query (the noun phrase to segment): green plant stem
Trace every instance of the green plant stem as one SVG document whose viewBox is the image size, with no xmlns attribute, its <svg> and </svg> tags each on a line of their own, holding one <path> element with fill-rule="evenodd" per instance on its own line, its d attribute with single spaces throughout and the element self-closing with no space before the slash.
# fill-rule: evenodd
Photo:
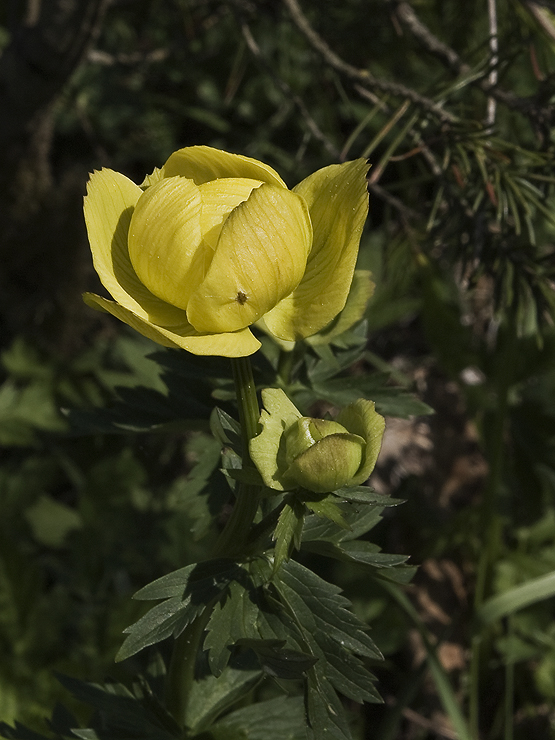
<svg viewBox="0 0 555 740">
<path fill-rule="evenodd" d="M 477 578 L 474 599 L 474 609 L 475 615 L 489 594 L 495 565 L 499 557 L 502 544 L 502 519 L 499 512 L 499 507 L 505 459 L 505 434 L 508 411 L 510 387 L 512 383 L 517 342 L 515 317 L 511 314 L 508 318 L 504 334 L 497 372 L 497 405 L 490 424 L 484 431 L 486 448 L 489 466 L 489 472 L 482 503 L 481 517 L 483 525 L 481 536 L 483 544 L 477 570 Z M 490 646 L 489 627 L 480 626 L 471 641 L 471 651 L 469 693 L 469 719 L 473 739 L 479 737 L 479 718 L 480 674 Z"/>
<path fill-rule="evenodd" d="M 294 359 L 294 352 L 282 350 L 280 353 L 278 363 L 278 376 L 282 383 L 286 386 L 290 383 L 291 375 Z"/>
<path fill-rule="evenodd" d="M 232 556 L 241 552 L 244 548 L 249 536 L 250 529 L 256 514 L 259 502 L 259 487 L 247 484 L 238 483 L 236 489 L 236 501 L 231 515 L 216 545 L 216 556 Z M 247 467 L 250 463 L 249 441 L 258 434 L 260 413 L 251 364 L 249 358 L 233 358 L 232 363 L 242 436 L 242 457 L 243 467 Z"/>
<path fill-rule="evenodd" d="M 203 613 L 192 622 L 175 641 L 168 672 L 166 687 L 166 707 L 182 729 L 186 726 L 189 695 L 194 681 L 197 654 L 204 630 L 212 611 L 212 605 L 206 607 Z"/>
<path fill-rule="evenodd" d="M 194 681 L 196 660 L 205 629 L 216 601 L 214 601 L 188 626 L 175 642 L 169 669 L 166 687 L 166 706 L 181 727 L 186 727 L 189 694 Z M 236 489 L 236 501 L 231 515 L 216 544 L 214 557 L 233 557 L 243 552 L 258 508 L 259 498 L 259 487 L 238 483 Z M 244 466 L 250 465 L 249 442 L 258 432 L 259 408 L 251 365 L 249 358 L 233 358 L 232 362 L 242 436 L 242 458 Z"/>
</svg>

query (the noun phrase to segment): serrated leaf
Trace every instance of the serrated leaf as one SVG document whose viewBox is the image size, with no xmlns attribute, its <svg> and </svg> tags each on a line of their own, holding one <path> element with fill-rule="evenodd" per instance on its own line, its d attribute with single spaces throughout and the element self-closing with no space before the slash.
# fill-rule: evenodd
<svg viewBox="0 0 555 740">
<path fill-rule="evenodd" d="M 230 648 L 239 640 L 246 637 L 258 637 L 255 627 L 258 609 L 253 590 L 234 580 L 230 585 L 225 597 L 215 606 L 207 626 L 207 635 L 204 642 L 204 647 L 208 652 L 210 668 L 214 676 L 218 677 L 227 665 L 231 655 Z"/>
<path fill-rule="evenodd" d="M 334 640 L 341 648 L 355 652 L 362 656 L 380 660 L 383 656 L 367 633 L 365 625 L 348 609 L 350 602 L 340 594 L 340 588 L 326 582 L 307 568 L 294 561 L 288 561 L 276 576 L 275 583 L 282 597 L 293 611 L 305 631 L 310 635 L 321 634 Z"/>
<path fill-rule="evenodd" d="M 233 704 L 250 691 L 262 680 L 264 674 L 257 659 L 252 653 L 244 652 L 232 657 L 228 665 L 218 677 L 211 674 L 209 670 L 203 671 L 192 685 L 186 720 L 187 725 L 194 735 L 211 726 L 213 721 Z"/>
<path fill-rule="evenodd" d="M 398 555 L 379 552 L 377 546 L 372 543 L 365 541 L 356 540 L 338 543 L 334 543 L 327 541 L 314 541 L 307 544 L 306 549 L 343 562 L 354 562 L 359 563 L 377 568 L 392 568 L 406 563 L 408 556 Z"/>
<path fill-rule="evenodd" d="M 103 685 L 89 683 L 65 676 L 58 676 L 58 680 L 76 699 L 97 710 L 99 714 L 93 717 L 92 727 L 80 730 L 81 737 L 90 737 L 91 730 L 102 740 L 130 736 L 140 740 L 171 740 L 181 736 L 179 727 L 171 716 L 145 687 L 137 688 L 136 695 L 124 686 L 116 683 Z"/>
<path fill-rule="evenodd" d="M 256 654 L 264 671 L 273 677 L 288 680 L 299 679 L 317 662 L 317 658 L 302 651 L 285 648 L 285 640 L 241 640 L 241 646 L 250 647 Z"/>
<path fill-rule="evenodd" d="M 306 740 L 306 722 L 304 712 L 303 702 L 301 698 L 280 697 L 275 699 L 254 704 L 231 713 L 210 728 L 211 737 L 215 740 Z"/>
<path fill-rule="evenodd" d="M 396 499 L 384 494 L 380 494 L 370 487 L 366 486 L 353 486 L 339 489 L 333 492 L 334 496 L 344 501 L 348 501 L 354 503 L 361 503 L 371 505 L 384 507 L 391 506 L 395 506 L 404 503 L 404 499 Z"/>
<path fill-rule="evenodd" d="M 122 661 L 146 647 L 157 643 L 172 635 L 176 637 L 205 609 L 206 605 L 215 599 L 240 572 L 239 566 L 232 560 L 220 559 L 183 568 L 159 579 L 140 590 L 134 597 L 143 600 L 166 598 L 164 602 L 154 607 L 133 625 L 125 630 L 128 635 L 116 657 L 117 661 Z"/>
<path fill-rule="evenodd" d="M 305 511 L 303 505 L 293 498 L 290 502 L 286 503 L 280 514 L 273 536 L 275 541 L 274 558 L 274 572 L 278 570 L 282 563 L 289 559 L 294 548 L 300 549 Z"/>
<path fill-rule="evenodd" d="M 349 601 L 340 595 L 340 589 L 324 581 L 308 569 L 293 561 L 283 564 L 274 581 L 281 599 L 293 616 L 297 630 L 309 653 L 318 660 L 308 673 L 307 709 L 313 738 L 351 739 L 349 727 L 335 689 L 356 700 L 381 701 L 373 685 L 373 676 L 354 654 L 381 660 L 381 654 L 355 615 L 347 609 Z"/>
<path fill-rule="evenodd" d="M 219 407 L 215 407 L 210 416 L 210 429 L 215 438 L 224 446 L 231 446 L 237 453 L 241 452 L 242 447 L 241 428 L 239 423 Z"/>
<path fill-rule="evenodd" d="M 355 539 L 370 530 L 381 521 L 381 515 L 382 507 L 368 506 L 361 504 L 344 502 L 337 504 L 349 526 L 349 530 L 345 530 L 333 522 L 327 521 L 313 515 L 306 517 L 303 532 L 303 543 L 318 540 L 324 540 L 332 542 L 339 542 L 345 540 Z"/>
<path fill-rule="evenodd" d="M 382 415 L 406 418 L 416 415 L 428 415 L 433 413 L 433 409 L 413 395 L 408 393 L 405 389 L 392 387 L 387 384 L 389 378 L 388 374 L 379 373 L 369 375 L 351 376 L 330 379 L 323 382 L 313 383 L 312 388 L 313 392 L 317 398 L 324 399 L 339 406 L 343 406 L 353 402 L 362 397 L 366 398 L 375 402 L 377 411 Z"/>
<path fill-rule="evenodd" d="M 310 740 L 352 740 L 349 724 L 342 704 L 331 684 L 319 670 L 315 669 L 309 677 L 306 702 L 310 729 L 309 736 Z"/>
<path fill-rule="evenodd" d="M 222 576 L 223 582 L 228 583 L 228 572 L 238 570 L 239 566 L 232 559 L 221 558 L 199 563 L 195 563 L 172 572 L 156 580 L 144 587 L 134 594 L 133 598 L 137 600 L 157 600 L 174 596 L 183 596 L 188 584 L 207 579 L 217 579 Z"/>
<path fill-rule="evenodd" d="M 324 650 L 327 664 L 326 669 L 326 674 L 335 688 L 345 696 L 359 703 L 367 702 L 382 703 L 382 700 L 374 685 L 376 679 L 367 670 L 361 661 L 352 654 L 342 650 L 338 650 L 338 643 L 331 639 L 324 633 L 320 634 L 315 638 L 320 648 Z"/>
<path fill-rule="evenodd" d="M 305 500 L 305 506 L 318 517 L 325 518 L 333 522 L 342 529 L 349 530 L 350 526 L 345 519 L 338 504 L 334 501 L 334 497 L 331 494 L 319 500 Z"/>
</svg>

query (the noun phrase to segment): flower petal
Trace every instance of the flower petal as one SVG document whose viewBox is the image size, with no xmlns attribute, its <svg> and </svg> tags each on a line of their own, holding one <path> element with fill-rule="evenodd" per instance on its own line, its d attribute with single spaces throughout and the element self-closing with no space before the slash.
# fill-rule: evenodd
<svg viewBox="0 0 555 740">
<path fill-rule="evenodd" d="M 371 279 L 372 273 L 367 270 L 355 269 L 349 294 L 344 308 L 327 327 L 307 339 L 307 342 L 313 346 L 329 343 L 352 327 L 361 320 L 366 310 L 369 301 L 374 291 L 375 284 Z"/>
<path fill-rule="evenodd" d="M 251 457 L 261 475 L 266 486 L 273 489 L 281 491 L 285 490 L 282 480 L 283 475 L 288 467 L 285 457 L 285 441 L 284 432 L 299 420 L 302 416 L 298 409 L 292 403 L 282 389 L 265 388 L 261 392 L 264 408 L 261 413 L 260 420 L 262 427 L 262 432 L 251 440 L 249 446 Z"/>
<path fill-rule="evenodd" d="M 374 402 L 364 399 L 359 399 L 341 410 L 337 418 L 338 423 L 342 424 L 350 433 L 362 437 L 366 443 L 360 468 L 349 485 L 360 485 L 366 481 L 374 469 L 380 450 L 385 427 L 385 418 L 376 412 Z"/>
<path fill-rule="evenodd" d="M 284 482 L 294 482 L 298 485 L 318 493 L 324 493 L 334 491 L 346 485 L 350 485 L 354 476 L 361 464 L 364 442 L 359 436 L 352 434 L 334 434 L 324 438 L 313 445 L 294 460 L 284 475 Z"/>
<path fill-rule="evenodd" d="M 299 196 L 285 189 L 264 183 L 252 192 L 248 199 L 233 210 L 223 226 L 214 257 L 204 281 L 191 296 L 187 309 L 188 319 L 199 332 L 218 332 L 235 331 L 254 323 L 297 286 L 303 275 L 312 239 L 312 229 L 305 201 Z"/>
<path fill-rule="evenodd" d="M 84 212 L 95 270 L 104 286 L 117 302 L 145 320 L 168 326 L 181 324 L 186 318 L 183 311 L 162 301 L 154 295 L 141 283 L 130 262 L 127 243 L 129 226 L 135 205 L 142 194 L 142 190 L 124 175 L 107 169 L 92 174 L 87 187 L 87 194 L 84 200 Z"/>
<path fill-rule="evenodd" d="M 199 335 L 189 323 L 169 329 L 151 324 L 124 307 L 118 304 L 91 293 L 85 293 L 83 299 L 88 306 L 109 313 L 130 326 L 144 336 L 164 346 L 171 347 L 179 347 L 197 355 L 214 355 L 230 357 L 239 357 L 251 355 L 260 348 L 260 343 L 248 329 L 233 333 L 225 333 L 214 335 Z"/>
<path fill-rule="evenodd" d="M 213 251 L 203 243 L 201 229 L 201 211 L 202 203 L 199 188 L 190 180 L 180 177 L 174 177 L 161 180 L 147 189 L 136 204 L 129 228 L 129 256 L 137 275 L 150 291 L 166 302 L 185 310 L 190 296 L 203 280 L 213 256 Z"/>
<path fill-rule="evenodd" d="M 261 185 L 262 181 L 243 178 L 221 178 L 203 184 L 199 186 L 202 201 L 201 228 L 203 238 L 212 249 L 216 248 L 223 224 L 232 210 L 242 202 L 248 199 L 253 189 Z"/>
<path fill-rule="evenodd" d="M 312 335 L 328 324 L 344 307 L 349 291 L 356 261 L 360 238 L 368 210 L 368 199 L 365 175 L 368 167 L 364 158 L 351 162 L 325 167 L 307 178 L 294 188 L 294 192 L 300 194 L 308 204 L 314 230 L 314 244 L 308 260 L 305 275 L 297 288 L 265 316 L 266 325 L 279 339 L 296 340 Z"/>
<path fill-rule="evenodd" d="M 192 179 L 198 185 L 219 178 L 245 178 L 263 181 L 286 189 L 285 183 L 274 169 L 263 163 L 248 157 L 234 154 L 206 146 L 193 146 L 181 149 L 171 155 L 163 167 L 164 177 L 180 176 Z"/>
</svg>

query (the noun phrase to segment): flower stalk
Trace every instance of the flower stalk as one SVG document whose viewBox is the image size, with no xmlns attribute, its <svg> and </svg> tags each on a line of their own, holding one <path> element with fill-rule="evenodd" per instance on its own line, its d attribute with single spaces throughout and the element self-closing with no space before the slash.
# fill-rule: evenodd
<svg viewBox="0 0 555 740">
<path fill-rule="evenodd" d="M 167 679 L 166 692 L 166 707 L 181 727 L 185 727 L 187 723 L 188 702 L 195 675 L 196 659 L 203 640 L 204 631 L 216 602 L 214 601 L 193 621 L 175 641 Z M 216 544 L 214 557 L 232 557 L 240 554 L 244 549 L 258 508 L 259 496 L 259 487 L 237 482 L 235 507 Z M 250 358 L 232 358 L 233 371 L 238 405 L 242 439 L 242 460 L 244 466 L 250 464 L 249 442 L 258 432 L 258 421 L 260 413 Z"/>
<path fill-rule="evenodd" d="M 216 545 L 215 556 L 230 556 L 240 553 L 246 544 L 251 526 L 254 520 L 258 508 L 259 498 L 259 491 L 258 486 L 238 482 L 236 488 L 236 501 L 230 517 Z M 247 467 L 250 463 L 250 457 L 249 448 L 250 440 L 258 434 L 260 411 L 249 357 L 240 357 L 231 359 L 232 363 L 242 437 L 242 459 L 243 467 Z"/>
</svg>

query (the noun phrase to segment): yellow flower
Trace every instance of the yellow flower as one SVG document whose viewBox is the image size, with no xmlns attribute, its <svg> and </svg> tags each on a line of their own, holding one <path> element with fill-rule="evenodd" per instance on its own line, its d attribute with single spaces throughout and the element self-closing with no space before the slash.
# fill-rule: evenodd
<svg viewBox="0 0 555 740">
<path fill-rule="evenodd" d="M 105 169 L 90 176 L 84 211 L 95 269 L 114 302 L 88 292 L 83 299 L 91 307 L 107 311 L 163 346 L 180 347 L 199 355 L 245 356 L 254 353 L 261 345 L 248 327 L 263 318 L 266 329 L 280 339 L 293 341 L 313 335 L 328 324 L 344 307 L 351 284 L 361 233 L 367 213 L 366 166 L 364 159 L 326 167 L 314 173 L 290 191 L 274 169 L 253 159 L 200 145 L 178 150 L 139 187 L 122 174 Z"/>
</svg>

